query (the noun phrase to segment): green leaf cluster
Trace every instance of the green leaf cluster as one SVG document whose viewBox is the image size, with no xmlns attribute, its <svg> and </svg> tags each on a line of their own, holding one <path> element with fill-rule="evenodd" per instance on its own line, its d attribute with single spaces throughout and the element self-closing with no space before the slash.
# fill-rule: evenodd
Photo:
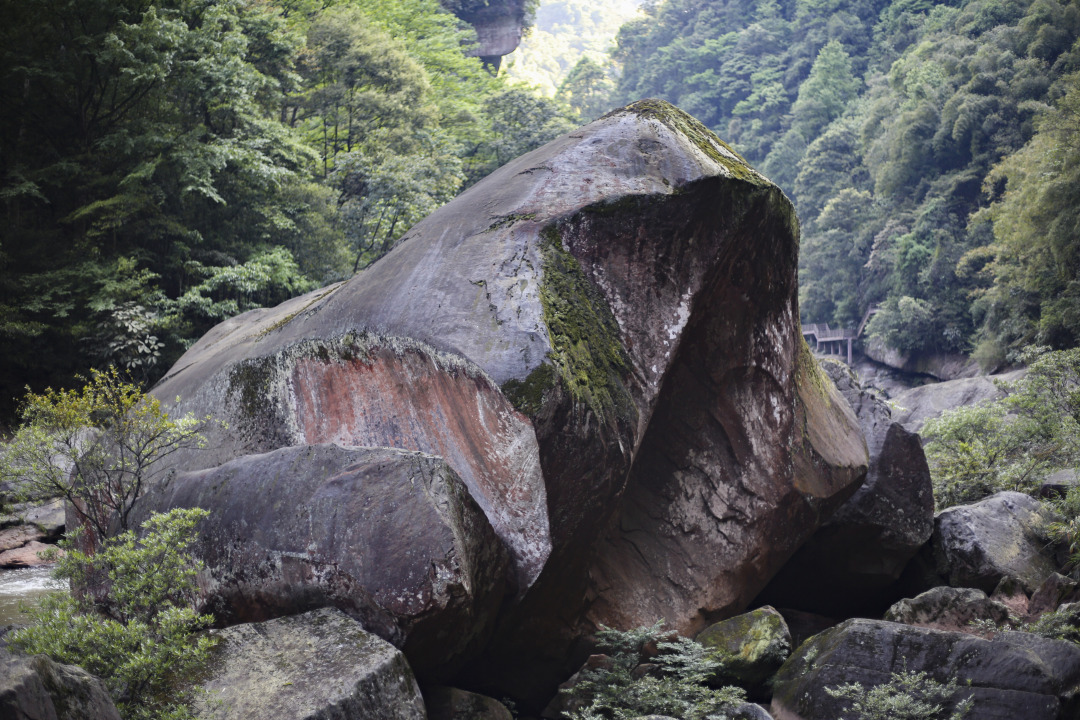
<svg viewBox="0 0 1080 720">
<path fill-rule="evenodd" d="M 664 633 L 661 620 L 652 626 L 623 631 L 602 627 L 597 633 L 598 646 L 609 655 L 609 665 L 581 671 L 577 684 L 562 693 L 580 708 L 566 714 L 570 720 L 626 720 L 647 715 L 660 715 L 695 720 L 729 717 L 736 707 L 745 701 L 745 691 L 735 687 L 711 688 L 706 684 L 720 666 L 704 647 L 690 639 Z M 642 662 L 654 666 L 647 672 L 642 672 Z M 648 657 L 646 648 L 655 650 Z"/>
<path fill-rule="evenodd" d="M 860 683 L 851 683 L 825 688 L 826 693 L 835 698 L 849 701 L 846 712 L 839 720 L 959 720 L 967 715 L 973 707 L 973 701 L 970 696 L 956 703 L 954 699 L 961 690 L 954 677 L 946 684 L 935 680 L 925 671 L 903 671 L 892 673 L 888 682 L 867 688 Z"/>
<path fill-rule="evenodd" d="M 56 592 L 45 597 L 40 606 L 26 609 L 32 623 L 9 633 L 7 638 L 14 647 L 29 654 L 46 654 L 58 662 L 76 664 L 102 679 L 125 720 L 176 720 L 193 717 L 188 705 L 192 695 L 192 681 L 207 664 L 215 640 L 197 632 L 211 625 L 213 617 L 196 613 L 195 605 L 198 595 L 196 576 L 200 566 L 189 554 L 196 524 L 209 513 L 201 509 L 174 509 L 167 513 L 150 515 L 138 536 L 129 530 L 100 544 L 94 554 L 80 551 L 78 537 L 66 541 L 53 576 L 71 582 L 72 592 Z"/>
<path fill-rule="evenodd" d="M 129 529 L 132 510 L 145 491 L 165 472 L 162 461 L 181 449 L 199 447 L 204 441 L 199 431 L 204 422 L 191 415 L 172 420 L 157 398 L 145 394 L 113 368 L 106 371 L 92 371 L 90 380 L 80 389 L 28 393 L 21 413 L 24 421 L 0 457 L 0 477 L 13 488 L 16 498 L 25 501 L 56 497 L 65 497 L 95 541 Z"/>
<path fill-rule="evenodd" d="M 976 501 L 1002 490 L 1015 490 L 1036 494 L 1041 480 L 1051 472 L 1080 466 L 1080 349 L 1047 352 L 1045 348 L 1033 348 L 1023 357 L 1030 362 L 1027 374 L 1015 383 L 998 382 L 1006 395 L 999 400 L 953 409 L 926 423 L 922 432 L 933 479 L 935 499 L 939 508 Z"/>
</svg>

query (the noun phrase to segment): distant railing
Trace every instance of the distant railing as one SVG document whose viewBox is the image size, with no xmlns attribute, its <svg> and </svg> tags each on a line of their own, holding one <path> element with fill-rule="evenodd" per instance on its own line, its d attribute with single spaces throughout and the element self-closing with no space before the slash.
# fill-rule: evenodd
<svg viewBox="0 0 1080 720">
<path fill-rule="evenodd" d="M 813 339 L 815 352 L 819 354 L 834 355 L 843 355 L 846 346 L 847 364 L 852 364 L 852 342 L 861 335 L 871 316 L 878 312 L 878 305 L 874 304 L 868 308 L 857 328 L 832 327 L 827 323 L 810 323 L 802 325 L 802 335 L 809 341 Z"/>
</svg>

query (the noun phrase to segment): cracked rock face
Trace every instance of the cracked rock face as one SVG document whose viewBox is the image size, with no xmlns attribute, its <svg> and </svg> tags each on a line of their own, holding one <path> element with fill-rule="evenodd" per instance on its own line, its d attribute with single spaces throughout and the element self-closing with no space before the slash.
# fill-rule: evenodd
<svg viewBox="0 0 1080 720">
<path fill-rule="evenodd" d="M 226 418 L 230 427 L 212 429 L 211 452 L 179 458 L 182 467 L 196 469 L 281 447 L 317 442 L 396 447 L 439 455 L 461 478 L 510 552 L 517 592 L 503 609 L 495 640 L 475 670 L 518 697 L 536 697 L 560 681 L 579 640 L 600 622 L 621 626 L 648 624 L 663 616 L 685 634 L 742 610 L 786 559 L 857 486 L 867 469 L 867 450 L 851 410 L 816 366 L 799 334 L 796 295 L 797 222 L 790 201 L 703 126 L 668 104 L 650 99 L 624 108 L 509 163 L 413 228 L 389 255 L 346 283 L 223 322 L 193 347 L 154 391 L 161 398 L 183 397 L 176 410 Z"/>
</svg>

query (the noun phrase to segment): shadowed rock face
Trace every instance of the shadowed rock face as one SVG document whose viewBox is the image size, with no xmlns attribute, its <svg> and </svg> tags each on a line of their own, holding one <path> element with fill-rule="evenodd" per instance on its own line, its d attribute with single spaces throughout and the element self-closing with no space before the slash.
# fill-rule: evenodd
<svg viewBox="0 0 1080 720">
<path fill-rule="evenodd" d="M 311 442 L 394 446 L 438 454 L 459 474 L 511 552 L 520 595 L 504 609 L 496 642 L 478 673 L 497 682 L 516 675 L 530 686 L 502 687 L 523 697 L 558 682 L 574 643 L 596 623 L 639 624 L 663 616 L 685 633 L 740 610 L 827 514 L 854 490 L 867 468 L 866 448 L 850 409 L 816 367 L 798 332 L 795 285 L 798 232 L 793 208 L 783 194 L 693 119 L 664 102 L 642 100 L 509 163 L 413 228 L 388 256 L 346 283 L 225 322 L 198 342 L 154 391 L 160 398 L 184 397 L 177 410 L 222 416 L 230 429 L 214 429 L 209 452 L 180 459 L 187 468 L 204 467 L 254 452 Z"/>
<path fill-rule="evenodd" d="M 854 410 L 870 451 L 870 464 L 867 478 L 854 495 L 804 544 L 762 592 L 757 601 L 782 607 L 825 614 L 879 613 L 900 597 L 897 582 L 909 561 L 929 539 L 933 530 L 933 499 L 931 477 L 919 437 L 893 421 L 889 406 L 874 394 L 863 389 L 845 364 L 826 360 L 821 365 Z"/>
<path fill-rule="evenodd" d="M 502 57 L 516 50 L 522 38 L 526 19 L 525 0 L 495 0 L 487 2 L 460 3 L 463 7 L 456 15 L 474 27 L 477 35 L 477 46 L 472 53 L 496 69 L 499 67 Z"/>
</svg>

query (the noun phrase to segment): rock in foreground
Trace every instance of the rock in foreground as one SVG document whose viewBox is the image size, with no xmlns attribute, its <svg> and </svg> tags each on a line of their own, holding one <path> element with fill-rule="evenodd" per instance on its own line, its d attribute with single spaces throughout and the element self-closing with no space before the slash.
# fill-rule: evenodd
<svg viewBox="0 0 1080 720">
<path fill-rule="evenodd" d="M 0 646 L 0 718 L 7 720 L 120 720 L 120 716 L 102 681 L 76 666 L 60 664 L 43 655 L 27 656 L 15 654 Z"/>
<path fill-rule="evenodd" d="M 364 630 L 357 622 L 337 610 L 323 609 L 299 615 L 256 624 L 237 625 L 215 633 L 220 642 L 214 653 L 209 679 L 202 684 L 207 693 L 201 696 L 195 708 L 198 720 L 249 720 L 255 718 L 273 718 L 277 720 L 314 720 L 318 718 L 356 718 L 366 720 L 425 720 L 426 714 L 421 694 L 408 663 L 399 650 Z"/>
<path fill-rule="evenodd" d="M 970 716 L 979 720 L 1071 720 L 1080 714 L 1080 646 L 1061 640 L 1052 640 L 1024 633 L 1006 632 L 988 640 L 963 633 L 930 630 L 885 621 L 850 620 L 807 641 L 784 665 L 775 678 L 772 714 L 778 720 L 833 720 L 844 716 L 846 702 L 830 696 L 824 689 L 858 681 L 865 688 L 889 682 L 891 673 L 924 671 L 943 684 L 955 677 L 959 687 L 952 700 L 958 702 L 969 696 L 975 701 Z"/>
</svg>

